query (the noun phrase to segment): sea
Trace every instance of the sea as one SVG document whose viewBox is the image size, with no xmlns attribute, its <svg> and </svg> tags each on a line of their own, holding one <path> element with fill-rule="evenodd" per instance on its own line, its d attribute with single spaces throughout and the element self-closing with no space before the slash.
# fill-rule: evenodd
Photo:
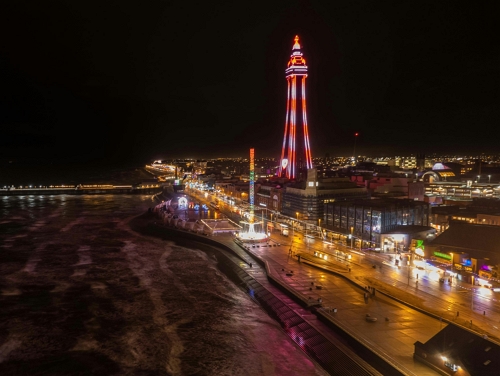
<svg viewBox="0 0 500 376">
<path fill-rule="evenodd" d="M 183 241 L 181 246 L 174 237 L 160 239 L 135 233 L 128 225 L 129 221 L 157 204 L 157 197 L 148 195 L 34 195 L 28 196 L 0 196 L 0 375 L 270 375 L 328 375 L 325 371 L 309 358 L 260 307 L 241 289 L 227 278 L 217 267 L 217 249 Z"/>
</svg>

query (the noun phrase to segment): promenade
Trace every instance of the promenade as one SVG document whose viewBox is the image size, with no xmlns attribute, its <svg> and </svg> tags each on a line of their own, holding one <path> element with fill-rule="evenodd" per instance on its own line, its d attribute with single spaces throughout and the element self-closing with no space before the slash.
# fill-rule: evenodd
<svg viewBox="0 0 500 376">
<path fill-rule="evenodd" d="M 319 262 L 300 250 L 292 255 L 289 251 L 289 246 L 274 240 L 268 244 L 252 245 L 243 246 L 247 252 L 266 261 L 268 265 L 267 273 L 270 277 L 282 282 L 286 287 L 301 296 L 305 302 L 321 302 L 321 313 L 338 327 L 385 359 L 391 359 L 409 374 L 420 375 L 437 375 L 438 373 L 413 359 L 414 345 L 416 341 L 425 342 L 437 333 L 446 324 L 414 309 L 410 308 L 379 293 L 374 294 L 364 289 L 365 284 L 356 278 L 356 272 L 350 272 L 344 266 Z M 217 236 L 218 240 L 226 244 L 235 241 L 228 236 Z M 366 320 L 367 313 L 378 321 L 372 322 Z M 301 254 L 301 262 L 297 261 Z"/>
<path fill-rule="evenodd" d="M 492 328 L 496 327 L 494 314 L 487 317 L 482 317 L 473 312 L 464 310 L 460 317 L 455 317 L 456 307 L 444 298 L 436 294 L 432 287 L 424 284 L 406 283 L 394 279 L 392 274 L 376 268 L 361 256 L 353 257 L 350 261 L 329 257 L 328 261 L 314 255 L 314 248 L 309 246 L 306 241 L 291 243 L 291 238 L 282 236 L 277 230 L 267 243 L 255 244 L 237 244 L 233 235 L 218 235 L 211 238 L 228 246 L 236 252 L 242 252 L 265 261 L 267 276 L 276 281 L 306 305 L 319 305 L 318 314 L 330 321 L 347 334 L 363 344 L 384 359 L 389 359 L 401 369 L 405 375 L 435 375 L 439 373 L 413 359 L 415 341 L 426 342 L 452 321 L 472 329 L 481 335 L 490 334 Z M 368 322 L 367 315 L 378 320 Z M 303 238 L 303 234 L 295 234 L 296 237 Z"/>
</svg>

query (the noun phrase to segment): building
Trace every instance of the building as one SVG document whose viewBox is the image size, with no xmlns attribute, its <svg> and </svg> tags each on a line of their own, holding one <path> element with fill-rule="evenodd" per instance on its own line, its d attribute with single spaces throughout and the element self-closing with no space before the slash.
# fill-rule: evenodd
<svg viewBox="0 0 500 376">
<path fill-rule="evenodd" d="M 364 186 L 369 191 L 371 196 L 381 196 L 408 197 L 408 184 L 411 178 L 406 177 L 402 177 L 398 174 L 378 174 L 375 176 L 371 176 L 371 177 L 355 175 L 351 177 L 351 181 L 355 181 L 358 186 Z"/>
<path fill-rule="evenodd" d="M 266 183 L 261 183 L 255 198 L 256 199 L 255 204 L 256 208 L 265 208 L 274 212 L 280 212 L 282 205 L 282 194 L 284 190 L 280 184 Z"/>
<path fill-rule="evenodd" d="M 417 201 L 424 201 L 425 199 L 425 185 L 423 182 L 417 181 L 408 181 L 408 198 Z"/>
<path fill-rule="evenodd" d="M 380 239 L 381 247 L 381 252 L 388 253 L 395 253 L 412 252 L 411 246 L 415 241 L 420 240 L 424 242 L 434 239 L 436 235 L 436 231 L 433 227 L 429 226 L 414 225 L 408 224 L 410 225 L 399 225 L 384 233 L 381 233 Z"/>
<path fill-rule="evenodd" d="M 468 206 L 460 205 L 453 205 L 433 206 L 431 210 L 431 216 L 430 218 L 431 226 L 441 233 L 448 229 L 449 225 L 453 222 L 500 226 L 500 200 L 492 198 L 488 199 L 476 198 L 468 201 Z"/>
<path fill-rule="evenodd" d="M 494 225 L 483 225 L 460 222 L 451 222 L 448 229 L 426 245 L 426 258 L 433 258 L 451 266 L 453 271 L 458 273 L 458 278 L 476 284 L 480 283 L 479 278 L 485 279 L 496 278 L 498 277 L 497 267 L 500 263 L 500 226 Z"/>
<path fill-rule="evenodd" d="M 287 82 L 287 99 L 284 136 L 279 169 L 279 176 L 285 176 L 290 179 L 300 178 L 300 172 L 313 167 L 309 139 L 306 104 L 306 81 L 308 70 L 305 59 L 303 56 L 299 42 L 299 37 L 296 36 L 287 68 L 285 71 Z"/>
<path fill-rule="evenodd" d="M 459 205 L 447 205 L 445 206 L 436 206 L 431 208 L 430 225 L 437 230 L 438 234 L 443 232 L 447 230 L 451 221 L 453 217 L 461 217 L 463 212 L 465 211 L 465 208 Z"/>
<path fill-rule="evenodd" d="M 407 170 L 412 170 L 417 168 L 417 158 L 413 156 L 409 156 L 411 157 L 407 157 L 401 158 L 400 164 L 400 168 Z"/>
<path fill-rule="evenodd" d="M 476 219 L 476 223 L 478 224 L 493 225 L 500 226 L 500 213 L 492 214 L 486 214 L 478 213 Z"/>
<path fill-rule="evenodd" d="M 324 204 L 328 202 L 352 200 L 364 198 L 368 198 L 369 194 L 366 188 L 359 187 L 347 178 L 327 178 L 318 180 L 316 169 L 309 169 L 306 181 L 292 183 L 287 185 L 283 194 L 281 211 L 284 215 L 317 224 L 319 220 L 324 219 Z"/>
<path fill-rule="evenodd" d="M 350 234 L 356 238 L 362 240 L 366 247 L 380 247 L 382 251 L 391 251 L 392 247 L 384 249 L 381 245 L 382 239 L 381 235 L 394 230 L 401 225 L 406 225 L 429 226 L 429 221 L 430 207 L 427 203 L 423 202 L 405 199 L 386 198 L 380 199 L 342 201 L 336 200 L 324 203 L 324 210 L 323 227 L 344 234 Z"/>
<path fill-rule="evenodd" d="M 491 376 L 498 375 L 500 367 L 500 346 L 495 342 L 491 341 L 484 336 L 480 336 L 476 333 L 453 323 L 448 323 L 446 326 L 424 344 L 419 341 L 415 342 L 414 358 L 430 367 L 443 375 L 450 375 L 463 376 L 472 375 Z"/>
<path fill-rule="evenodd" d="M 248 202 L 249 196 L 249 182 L 236 179 L 233 179 L 229 181 L 217 181 L 214 186 L 216 192 L 224 198 L 226 198 L 231 201 L 237 202 L 238 201 L 243 201 Z M 258 190 L 258 185 L 256 186 L 257 190 Z"/>
<path fill-rule="evenodd" d="M 456 201 L 460 200 L 468 202 L 475 198 L 500 198 L 500 185 L 496 184 L 495 185 L 486 183 L 476 183 L 470 180 L 466 182 L 450 181 L 435 181 L 409 183 L 409 198 L 421 200 L 422 198 L 428 202 L 432 202 L 443 203 L 448 200 L 452 199 Z M 422 183 L 424 188 L 424 195 L 421 194 L 421 189 Z"/>
<path fill-rule="evenodd" d="M 461 169 L 461 165 L 456 163 L 444 163 L 438 162 L 433 165 L 432 169 L 426 172 L 422 176 L 422 180 L 426 182 L 443 181 L 448 181 L 446 180 L 454 181 L 459 180 L 460 173 Z"/>
</svg>

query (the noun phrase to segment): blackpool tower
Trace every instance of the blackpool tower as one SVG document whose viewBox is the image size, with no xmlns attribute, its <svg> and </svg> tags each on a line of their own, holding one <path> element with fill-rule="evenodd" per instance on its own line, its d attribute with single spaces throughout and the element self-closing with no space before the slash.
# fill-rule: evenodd
<svg viewBox="0 0 500 376">
<path fill-rule="evenodd" d="M 279 176 L 295 179 L 298 174 L 298 170 L 308 169 L 312 169 L 312 159 L 309 140 L 306 105 L 306 88 L 307 68 L 306 61 L 303 56 L 299 42 L 299 37 L 296 35 L 287 68 L 285 71 L 287 82 L 287 98 L 284 136 L 279 169 Z"/>
</svg>

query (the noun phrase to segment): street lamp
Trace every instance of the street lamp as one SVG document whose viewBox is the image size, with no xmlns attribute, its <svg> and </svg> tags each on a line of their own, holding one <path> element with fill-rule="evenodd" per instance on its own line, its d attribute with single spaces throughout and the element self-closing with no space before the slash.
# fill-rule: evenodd
<svg viewBox="0 0 500 376">
<path fill-rule="evenodd" d="M 353 165 L 356 165 L 356 144 L 357 138 L 359 134 L 357 131 L 354 136 L 354 140 L 353 157 Z"/>
<path fill-rule="evenodd" d="M 353 247 L 353 232 L 354 228 L 352 225 L 350 229 L 351 245 L 351 250 Z"/>
<path fill-rule="evenodd" d="M 474 290 L 474 277 L 473 275 L 471 276 L 472 280 L 471 297 L 471 311 L 473 311 L 473 306 Z"/>
<path fill-rule="evenodd" d="M 479 183 L 480 179 L 480 175 L 478 175 L 477 178 L 478 178 L 477 182 Z"/>
</svg>

